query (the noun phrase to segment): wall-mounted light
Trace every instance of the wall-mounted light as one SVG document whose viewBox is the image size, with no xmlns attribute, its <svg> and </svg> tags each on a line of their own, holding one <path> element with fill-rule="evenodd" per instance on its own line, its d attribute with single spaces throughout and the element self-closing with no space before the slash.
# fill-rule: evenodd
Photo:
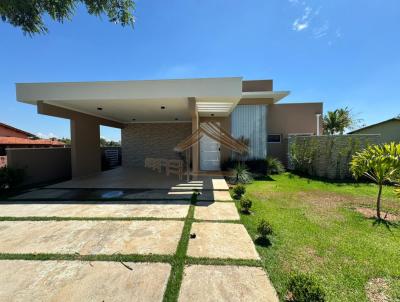
<svg viewBox="0 0 400 302">
<path fill-rule="evenodd" d="M 165 106 L 161 106 L 161 109 L 164 110 L 167 108 Z"/>
<path fill-rule="evenodd" d="M 97 111 L 98 109 L 100 111 L 104 109 L 101 107 L 97 107 Z"/>
</svg>

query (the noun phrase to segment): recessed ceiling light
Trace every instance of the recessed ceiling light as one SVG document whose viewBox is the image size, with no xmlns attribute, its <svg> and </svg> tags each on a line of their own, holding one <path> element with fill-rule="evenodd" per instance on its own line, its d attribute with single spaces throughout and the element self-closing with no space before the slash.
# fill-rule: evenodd
<svg viewBox="0 0 400 302">
<path fill-rule="evenodd" d="M 175 121 L 179 120 L 177 119 L 179 118 L 175 118 Z"/>
<path fill-rule="evenodd" d="M 97 107 L 97 111 L 98 109 L 100 111 L 104 109 L 101 107 Z"/>
<path fill-rule="evenodd" d="M 132 118 L 132 121 L 136 121 L 136 118 Z"/>
<path fill-rule="evenodd" d="M 162 111 L 163 110 L 167 108 L 165 106 L 161 106 Z"/>
<path fill-rule="evenodd" d="M 211 116 L 214 116 L 214 114 L 211 114 Z"/>
</svg>

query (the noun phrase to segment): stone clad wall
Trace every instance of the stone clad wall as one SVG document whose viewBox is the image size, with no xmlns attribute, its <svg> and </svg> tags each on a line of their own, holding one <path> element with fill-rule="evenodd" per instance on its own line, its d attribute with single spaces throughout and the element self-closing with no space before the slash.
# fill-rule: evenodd
<svg viewBox="0 0 400 302">
<path fill-rule="evenodd" d="M 127 167 L 144 167 L 144 161 L 146 157 L 150 157 L 170 159 L 180 159 L 179 154 L 173 150 L 175 146 L 184 139 L 191 135 L 192 131 L 192 127 L 191 123 L 134 123 L 128 125 L 122 129 L 122 142 L 122 166 Z"/>
<path fill-rule="evenodd" d="M 349 169 L 349 164 L 353 154 L 369 145 L 380 143 L 380 135 L 347 135 L 327 136 L 293 136 L 289 137 L 289 152 L 288 156 L 289 160 L 289 169 L 308 174 L 312 176 L 322 177 L 330 179 L 341 179 L 352 178 Z"/>
</svg>

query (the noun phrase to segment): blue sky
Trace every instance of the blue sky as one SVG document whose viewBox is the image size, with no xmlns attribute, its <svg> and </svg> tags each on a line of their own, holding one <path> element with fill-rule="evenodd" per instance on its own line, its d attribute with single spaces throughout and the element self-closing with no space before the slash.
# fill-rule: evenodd
<svg viewBox="0 0 400 302">
<path fill-rule="evenodd" d="M 15 82 L 79 81 L 180 78 L 197 77 L 241 76 L 247 79 L 274 79 L 274 90 L 291 90 L 291 95 L 283 102 L 324 102 L 324 111 L 347 106 L 368 124 L 390 118 L 400 113 L 400 99 L 398 90 L 400 86 L 400 4 L 399 0 L 337 0 L 333 1 L 271 0 L 248 1 L 230 0 L 137 0 L 137 5 L 135 29 L 124 28 L 87 14 L 81 6 L 71 22 L 60 24 L 47 20 L 49 31 L 48 35 L 24 36 L 19 29 L 0 22 L 0 109 L 0 121 L 37 134 L 69 137 L 69 121 L 37 114 L 33 106 L 15 102 Z M 119 131 L 102 127 L 102 137 L 119 140 Z"/>
</svg>

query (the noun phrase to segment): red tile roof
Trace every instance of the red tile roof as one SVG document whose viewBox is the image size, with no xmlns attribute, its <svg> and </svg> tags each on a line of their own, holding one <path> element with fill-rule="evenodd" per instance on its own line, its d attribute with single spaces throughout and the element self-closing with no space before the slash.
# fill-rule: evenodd
<svg viewBox="0 0 400 302">
<path fill-rule="evenodd" d="M 65 144 L 61 142 L 56 140 L 42 139 L 29 139 L 14 137 L 0 137 L 0 145 L 39 145 L 54 146 L 52 145 L 59 146 L 64 146 Z"/>
</svg>

